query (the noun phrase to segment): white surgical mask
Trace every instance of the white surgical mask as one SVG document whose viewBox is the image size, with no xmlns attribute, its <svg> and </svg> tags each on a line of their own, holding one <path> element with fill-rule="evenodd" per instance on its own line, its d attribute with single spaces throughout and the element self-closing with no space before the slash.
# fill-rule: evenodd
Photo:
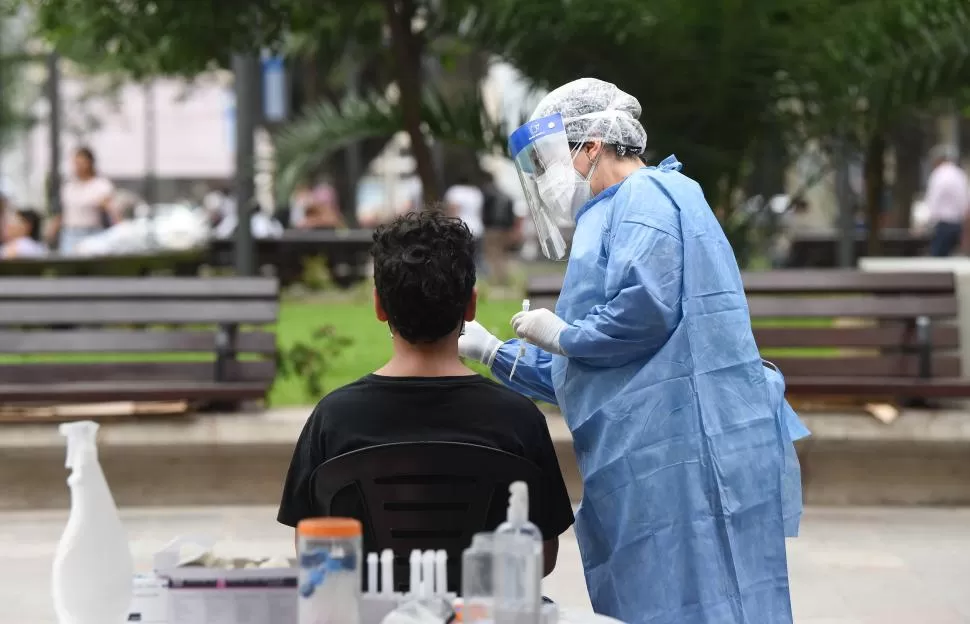
<svg viewBox="0 0 970 624">
<path fill-rule="evenodd" d="M 592 192 L 589 180 L 595 170 L 597 162 L 594 162 L 589 174 L 585 177 L 569 164 L 563 163 L 552 163 L 545 173 L 536 179 L 537 189 L 542 200 L 547 203 L 569 213 L 575 219 L 578 212 L 592 197 Z"/>
</svg>

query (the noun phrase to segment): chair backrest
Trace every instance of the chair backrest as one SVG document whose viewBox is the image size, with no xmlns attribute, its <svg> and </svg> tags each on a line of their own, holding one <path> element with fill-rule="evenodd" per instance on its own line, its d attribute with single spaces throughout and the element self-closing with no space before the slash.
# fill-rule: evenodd
<svg viewBox="0 0 970 624">
<path fill-rule="evenodd" d="M 323 515 L 356 517 L 364 526 L 364 552 L 378 552 L 391 548 L 395 557 L 395 587 L 406 591 L 409 580 L 408 560 L 411 550 L 444 549 L 448 554 L 449 590 L 460 591 L 461 555 L 475 533 L 492 530 L 504 521 L 508 502 L 508 485 L 514 481 L 526 481 L 530 492 L 530 517 L 537 517 L 540 509 L 541 470 L 529 460 L 503 451 L 471 444 L 443 442 L 417 442 L 380 445 L 356 451 L 332 459 L 317 467 L 311 479 L 312 506 Z"/>
</svg>

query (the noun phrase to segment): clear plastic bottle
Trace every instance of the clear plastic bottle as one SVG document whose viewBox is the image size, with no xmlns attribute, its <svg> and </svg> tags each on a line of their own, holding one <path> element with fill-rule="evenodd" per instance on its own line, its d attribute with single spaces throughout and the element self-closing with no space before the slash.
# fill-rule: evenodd
<svg viewBox="0 0 970 624">
<path fill-rule="evenodd" d="M 297 526 L 299 557 L 299 624 L 360 624 L 360 601 L 362 574 L 362 524 L 357 520 L 345 518 L 316 518 L 301 521 Z"/>
<path fill-rule="evenodd" d="M 462 623 L 467 624 L 478 624 L 492 621 L 492 604 L 494 596 L 493 583 L 493 558 L 494 536 L 490 533 L 479 533 L 473 536 L 471 544 L 463 553 L 462 562 Z"/>
<path fill-rule="evenodd" d="M 543 539 L 539 528 L 528 520 L 528 487 L 523 481 L 511 484 L 507 521 L 498 527 L 495 533 L 493 548 L 494 556 L 493 566 L 494 620 L 497 624 L 535 624 L 539 622 L 541 607 L 541 583 L 543 572 Z"/>
<path fill-rule="evenodd" d="M 67 438 L 67 454 L 66 467 L 72 470 L 67 482 L 71 490 L 71 510 L 65 530 L 58 545 L 53 563 L 52 594 L 54 608 L 59 624 L 120 624 L 127 623 L 133 584 L 133 563 L 125 530 L 98 459 L 97 446 L 98 424 L 90 421 L 61 424 L 59 432 Z"/>
</svg>

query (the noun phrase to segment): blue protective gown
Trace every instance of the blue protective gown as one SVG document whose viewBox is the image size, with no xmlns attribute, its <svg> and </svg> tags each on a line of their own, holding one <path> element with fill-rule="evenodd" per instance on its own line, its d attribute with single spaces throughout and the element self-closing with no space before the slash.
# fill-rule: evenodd
<svg viewBox="0 0 970 624">
<path fill-rule="evenodd" d="M 569 325 L 559 337 L 566 356 L 553 356 L 529 344 L 512 381 L 507 380 L 520 343 L 511 340 L 501 347 L 491 368 L 497 377 L 524 394 L 560 405 L 572 434 L 585 489 L 575 524 L 593 610 L 634 624 L 783 624 L 792 622 L 784 535 L 795 533 L 802 509 L 793 440 L 807 433 L 784 399 L 784 379 L 776 369 L 764 365 L 754 340 L 740 273 L 731 248 L 697 184 L 680 173 L 680 164 L 671 156 L 657 168 L 645 168 L 596 196 L 580 210 L 557 312 Z"/>
</svg>

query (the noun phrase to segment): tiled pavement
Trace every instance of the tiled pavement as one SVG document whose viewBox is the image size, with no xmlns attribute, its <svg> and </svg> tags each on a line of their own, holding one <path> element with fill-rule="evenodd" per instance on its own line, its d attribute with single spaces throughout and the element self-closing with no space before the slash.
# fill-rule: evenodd
<svg viewBox="0 0 970 624">
<path fill-rule="evenodd" d="M 865 508 L 815 508 L 807 510 L 801 537 L 789 544 L 789 558 L 795 619 L 799 624 L 947 624 L 970 623 L 970 510 Z M 272 508 L 203 508 L 141 509 L 124 512 L 137 564 L 144 569 L 152 553 L 177 534 L 208 534 L 220 537 L 223 552 L 242 555 L 290 554 L 293 542 L 291 530 L 276 525 Z M 65 519 L 65 512 L 0 512 L 0 624 L 55 624 L 49 602 L 49 573 L 51 557 Z M 546 582 L 545 593 L 560 603 L 575 608 L 589 608 L 576 544 L 571 533 L 562 545 L 557 570 Z"/>
</svg>

